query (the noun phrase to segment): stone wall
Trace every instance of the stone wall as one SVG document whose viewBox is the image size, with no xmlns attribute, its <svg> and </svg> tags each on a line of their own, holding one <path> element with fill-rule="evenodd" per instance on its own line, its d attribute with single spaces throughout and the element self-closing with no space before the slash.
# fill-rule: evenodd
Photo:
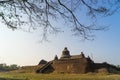
<svg viewBox="0 0 120 80">
<path fill-rule="evenodd" d="M 81 58 L 83 59 L 67 59 L 57 60 L 53 61 L 52 67 L 53 66 L 55 70 L 55 72 L 60 73 L 85 73 L 89 71 L 87 70 L 91 70 L 87 68 L 89 68 L 89 63 L 86 58 Z"/>
</svg>

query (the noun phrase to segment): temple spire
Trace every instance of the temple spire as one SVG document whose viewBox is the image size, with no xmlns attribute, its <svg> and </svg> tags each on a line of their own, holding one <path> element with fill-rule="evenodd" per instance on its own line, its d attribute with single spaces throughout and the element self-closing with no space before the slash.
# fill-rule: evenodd
<svg viewBox="0 0 120 80">
<path fill-rule="evenodd" d="M 68 49 L 67 48 L 66 46 L 62 52 L 62 54 L 61 58 L 69 58 L 70 57 L 70 53 Z"/>
<path fill-rule="evenodd" d="M 55 54 L 54 60 L 58 60 L 57 54 L 56 56 Z"/>
</svg>

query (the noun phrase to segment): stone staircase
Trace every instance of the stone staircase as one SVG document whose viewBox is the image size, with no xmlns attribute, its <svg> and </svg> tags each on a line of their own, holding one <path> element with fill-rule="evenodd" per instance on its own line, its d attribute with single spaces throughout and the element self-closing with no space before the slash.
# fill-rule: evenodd
<svg viewBox="0 0 120 80">
<path fill-rule="evenodd" d="M 52 64 L 52 61 L 48 62 L 40 68 L 38 72 L 40 73 L 44 73 L 43 72 L 48 66 Z"/>
</svg>

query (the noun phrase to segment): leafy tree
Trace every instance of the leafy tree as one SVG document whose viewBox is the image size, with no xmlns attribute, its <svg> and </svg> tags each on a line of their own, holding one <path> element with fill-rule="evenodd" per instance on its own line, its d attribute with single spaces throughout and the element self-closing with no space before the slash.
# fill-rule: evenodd
<svg viewBox="0 0 120 80">
<path fill-rule="evenodd" d="M 8 67 L 12 70 L 15 70 L 20 68 L 18 65 L 14 64 L 13 64 Z"/>
<path fill-rule="evenodd" d="M 4 64 L 6 63 L 1 63 L 0 66 L 0 72 L 5 71 L 9 71 L 16 70 L 20 68 L 18 65 L 14 64 L 10 65 L 11 66 Z"/>
<path fill-rule="evenodd" d="M 61 19 L 68 23 L 70 27 L 67 28 L 70 28 L 74 33 L 74 34 L 79 36 L 84 39 L 90 39 L 91 35 L 91 32 L 99 30 L 105 30 L 106 26 L 102 27 L 91 22 L 93 24 L 87 25 L 86 25 L 83 23 L 82 23 L 78 14 L 81 15 L 81 11 L 86 14 L 89 16 L 87 17 L 91 17 L 95 19 L 97 15 L 109 16 L 113 14 L 119 10 L 120 6 L 120 0 L 0 0 L 0 13 L 1 21 L 7 25 L 8 27 L 9 28 L 13 30 L 18 29 L 27 29 L 31 30 L 32 29 L 34 30 L 40 28 L 41 31 L 39 32 L 42 32 L 42 39 L 45 40 L 47 39 L 48 34 L 53 33 L 57 34 L 56 33 L 61 31 L 62 30 L 52 24 L 58 20 L 62 20 Z M 26 24 L 30 26 L 28 27 L 24 27 Z"/>
</svg>

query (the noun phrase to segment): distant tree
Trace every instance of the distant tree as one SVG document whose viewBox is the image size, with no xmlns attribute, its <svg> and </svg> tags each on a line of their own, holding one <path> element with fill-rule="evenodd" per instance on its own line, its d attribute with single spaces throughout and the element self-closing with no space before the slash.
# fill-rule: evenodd
<svg viewBox="0 0 120 80">
<path fill-rule="evenodd" d="M 15 70 L 20 68 L 18 65 L 14 64 L 10 65 L 10 66 L 4 63 L 1 63 L 0 66 L 0 72 L 9 71 Z"/>
<path fill-rule="evenodd" d="M 81 38 L 86 39 L 90 39 L 91 35 L 91 32 L 101 30 L 105 30 L 105 26 L 103 27 L 102 25 L 102 27 L 91 22 L 93 24 L 87 25 L 86 25 L 80 21 L 79 15 L 81 15 L 81 11 L 83 11 L 82 15 L 83 14 L 87 14 L 88 16 L 96 18 L 96 16 L 101 15 L 105 16 L 109 16 L 113 14 L 119 10 L 120 6 L 120 0 L 0 0 L 0 13 L 1 21 L 7 25 L 8 27 L 9 28 L 13 30 L 18 29 L 27 29 L 31 30 L 32 29 L 34 30 L 40 28 L 41 31 L 39 32 L 42 32 L 42 39 L 45 40 L 47 39 L 48 34 L 53 33 L 57 34 L 55 33 L 62 31 L 57 27 L 52 24 L 58 20 L 59 20 L 63 19 L 66 24 L 66 22 L 70 24 L 69 26 L 70 27 L 66 26 L 71 29 L 75 35 L 77 35 Z M 24 27 L 26 23 L 27 25 L 28 23 L 29 27 Z"/>
<path fill-rule="evenodd" d="M 21 67 L 15 64 L 13 64 L 8 67 L 12 70 L 15 70 L 20 68 Z"/>
<path fill-rule="evenodd" d="M 120 68 L 120 65 L 117 65 L 118 68 Z"/>
</svg>

